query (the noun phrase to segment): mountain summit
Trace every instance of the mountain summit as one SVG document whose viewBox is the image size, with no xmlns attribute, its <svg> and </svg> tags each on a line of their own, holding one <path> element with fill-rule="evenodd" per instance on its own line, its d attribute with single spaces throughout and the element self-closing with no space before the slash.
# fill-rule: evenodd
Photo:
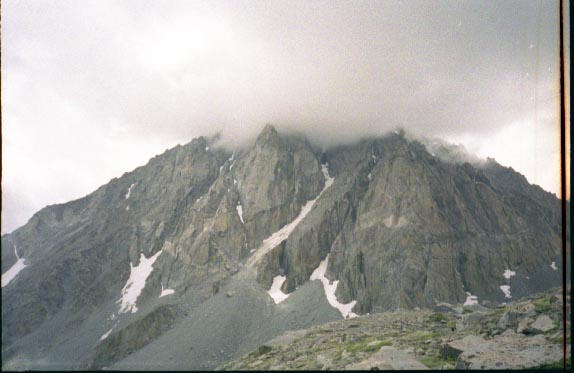
<svg viewBox="0 0 574 373">
<path fill-rule="evenodd" d="M 149 163 L 109 182 L 84 198 L 39 210 L 26 225 L 2 237 L 2 368 L 31 369 L 211 369 L 243 354 L 286 331 L 335 320 L 392 310 L 433 307 L 442 302 L 492 306 L 560 285 L 560 203 L 555 196 L 529 184 L 523 176 L 490 160 L 485 163 L 457 163 L 431 153 L 421 142 L 407 140 L 401 132 L 363 140 L 355 144 L 318 150 L 302 136 L 284 135 L 268 124 L 252 146 L 231 153 L 202 137 L 152 158 Z"/>
</svg>

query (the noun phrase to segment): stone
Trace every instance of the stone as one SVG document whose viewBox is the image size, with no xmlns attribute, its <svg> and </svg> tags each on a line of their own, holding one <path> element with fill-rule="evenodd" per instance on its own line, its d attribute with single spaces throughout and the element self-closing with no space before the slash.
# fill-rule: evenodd
<svg viewBox="0 0 574 373">
<path fill-rule="evenodd" d="M 520 321 L 517 328 L 517 333 L 523 333 L 529 326 L 529 325 L 532 321 L 533 320 L 528 317 L 526 317 L 521 320 Z"/>
<path fill-rule="evenodd" d="M 522 334 L 517 334 L 510 329 L 499 335 L 487 340 L 482 337 L 471 335 L 448 343 L 449 348 L 461 352 L 458 357 L 456 369 L 521 369 L 555 362 L 561 359 L 562 351 L 561 346 L 547 343 L 543 335 L 539 335 L 532 337 L 527 337 Z"/>
<path fill-rule="evenodd" d="M 317 354 L 316 360 L 319 365 L 321 365 L 321 368 L 319 369 L 325 370 L 329 369 L 331 367 L 332 363 L 333 362 L 329 359 L 323 354 L 319 354 L 318 356 Z"/>
<path fill-rule="evenodd" d="M 544 333 L 549 331 L 553 329 L 555 325 L 554 321 L 547 315 L 541 315 L 537 317 L 537 318 L 531 326 L 532 329 L 537 330 Z"/>
<path fill-rule="evenodd" d="M 346 370 L 427 370 L 428 368 L 423 364 L 417 360 L 410 354 L 404 351 L 402 351 L 390 346 L 383 346 L 379 351 L 369 357 L 369 358 L 358 363 L 351 364 L 345 367 Z"/>
<path fill-rule="evenodd" d="M 433 307 L 433 311 L 443 313 L 457 313 L 455 306 L 445 302 L 440 302 L 442 303 L 438 303 Z"/>
<path fill-rule="evenodd" d="M 556 307 L 560 307 L 562 304 L 562 297 L 557 295 L 552 295 L 550 298 L 550 304 Z"/>
</svg>

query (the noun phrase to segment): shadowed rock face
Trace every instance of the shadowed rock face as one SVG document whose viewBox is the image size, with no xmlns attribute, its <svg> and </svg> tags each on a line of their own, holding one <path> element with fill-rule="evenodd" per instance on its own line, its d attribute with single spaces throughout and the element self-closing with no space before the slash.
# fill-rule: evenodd
<svg viewBox="0 0 574 373">
<path fill-rule="evenodd" d="M 559 284 L 561 270 L 550 267 L 553 261 L 560 267 L 560 211 L 557 197 L 527 183 L 523 176 L 490 160 L 481 165 L 457 164 L 433 157 L 420 142 L 409 142 L 400 134 L 365 140 L 358 144 L 317 151 L 302 137 L 281 135 L 271 126 L 267 126 L 251 147 L 233 153 L 217 147 L 203 137 L 152 158 L 148 164 L 111 181 L 83 199 L 43 208 L 23 227 L 2 237 L 2 273 L 6 272 L 16 261 L 14 246 L 27 265 L 2 291 L 2 358 L 26 358 L 32 361 L 61 353 L 51 347 L 60 340 L 82 340 L 74 354 L 61 359 L 86 364 L 92 358 L 100 337 L 110 328 L 108 319 L 117 317 L 117 333 L 167 302 L 177 306 L 172 326 L 189 311 L 183 298 L 197 306 L 223 290 L 247 269 L 243 265 L 265 239 L 296 218 L 307 201 L 317 198 L 326 185 L 320 165 L 326 163 L 335 183 L 326 188 L 300 224 L 256 265 L 255 285 L 264 293 L 276 275 L 286 275 L 282 290 L 289 294 L 308 282 L 311 274 L 329 253 L 327 278 L 340 281 L 335 294 L 341 303 L 358 302 L 353 311 L 359 314 L 433 305 L 439 302 L 463 303 L 469 291 L 481 301 L 506 301 L 501 285 L 508 285 L 514 299 Z M 118 314 L 117 300 L 142 252 L 147 258 L 161 251 L 137 301 L 137 314 Z M 175 290 L 174 294 L 157 300 L 162 288 Z M 502 274 L 509 268 L 517 274 L 508 280 Z"/>
</svg>

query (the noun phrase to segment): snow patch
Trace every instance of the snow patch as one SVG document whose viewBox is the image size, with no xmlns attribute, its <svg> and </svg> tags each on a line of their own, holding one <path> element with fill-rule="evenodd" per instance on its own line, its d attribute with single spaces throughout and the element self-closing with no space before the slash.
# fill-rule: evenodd
<svg viewBox="0 0 574 373">
<path fill-rule="evenodd" d="M 219 170 L 219 174 L 221 174 L 224 167 L 224 165 L 223 165 L 221 166 L 220 166 Z"/>
<path fill-rule="evenodd" d="M 242 214 L 242 206 L 238 200 L 238 206 L 237 204 L 236 209 L 242 224 L 244 224 L 244 222 Z"/>
<path fill-rule="evenodd" d="M 267 292 L 271 297 L 274 301 L 276 305 L 282 302 L 289 297 L 290 294 L 283 293 L 281 290 L 281 286 L 282 286 L 286 279 L 286 276 L 279 276 L 281 275 L 274 277 L 273 282 L 270 289 Z"/>
<path fill-rule="evenodd" d="M 478 305 L 478 297 L 473 295 L 469 292 L 466 292 L 467 297 L 465 302 L 464 305 L 467 306 Z"/>
<path fill-rule="evenodd" d="M 330 305 L 338 310 L 342 314 L 343 318 L 353 318 L 359 316 L 351 311 L 357 302 L 356 300 L 346 304 L 343 304 L 337 301 L 335 294 L 339 281 L 337 280 L 331 284 L 330 282 L 325 276 L 328 264 L 329 254 L 319 265 L 314 271 L 311 275 L 310 280 L 320 280 L 322 283 L 324 288 L 325 294 Z"/>
<path fill-rule="evenodd" d="M 509 269 L 506 269 L 503 274 L 503 275 L 506 279 L 510 279 L 511 277 L 516 275 L 516 272 L 513 271 Z"/>
<path fill-rule="evenodd" d="M 234 179 L 234 185 L 237 185 L 237 181 L 238 180 Z"/>
<path fill-rule="evenodd" d="M 328 168 L 328 164 L 322 164 L 321 166 L 321 170 L 325 178 L 325 185 L 323 189 L 317 198 L 329 187 L 333 184 L 334 180 L 334 178 L 330 177 Z"/>
<path fill-rule="evenodd" d="M 206 152 L 209 151 L 209 146 L 206 146 L 205 149 Z"/>
<path fill-rule="evenodd" d="M 368 175 L 368 180 L 371 181 L 372 179 L 372 175 L 370 172 Z"/>
<path fill-rule="evenodd" d="M 111 333 L 115 327 L 117 325 L 115 325 L 103 335 L 102 336 L 99 340 L 100 341 L 101 341 L 107 338 Z"/>
<path fill-rule="evenodd" d="M 558 270 L 558 267 L 557 267 L 555 262 L 553 261 L 550 266 L 553 270 Z"/>
<path fill-rule="evenodd" d="M 328 188 L 333 184 L 334 178 L 330 177 L 327 166 L 324 163 L 321 167 L 322 172 L 325 177 L 325 185 L 323 189 L 316 198 L 307 202 L 302 208 L 298 216 L 290 223 L 284 226 L 279 230 L 264 240 L 260 247 L 256 251 L 255 255 L 251 257 L 247 263 L 248 266 L 252 266 L 260 260 L 264 255 L 287 239 L 288 237 L 295 228 L 305 217 L 309 213 L 316 202 L 325 191 Z"/>
<path fill-rule="evenodd" d="M 501 285 L 500 288 L 504 294 L 506 298 L 512 298 L 510 290 L 510 286 L 506 285 Z"/>
<path fill-rule="evenodd" d="M 2 273 L 1 280 L 1 287 L 5 287 L 7 285 L 17 276 L 20 271 L 27 267 L 24 258 L 20 258 L 17 253 L 17 248 L 15 244 L 14 246 L 14 252 L 17 259 L 16 263 L 3 274 Z"/>
<path fill-rule="evenodd" d="M 175 290 L 173 289 L 164 289 L 162 283 L 162 290 L 159 296 L 159 298 L 161 298 L 165 296 L 170 295 L 175 293 Z"/>
<path fill-rule="evenodd" d="M 119 312 L 122 313 L 130 312 L 134 313 L 138 311 L 136 304 L 137 299 L 145 286 L 147 278 L 153 270 L 153 264 L 162 253 L 164 250 L 160 250 L 154 255 L 149 258 L 145 258 L 143 252 L 140 257 L 139 265 L 134 267 L 130 261 L 130 276 L 122 290 L 122 297 L 116 302 L 121 304 Z"/>
<path fill-rule="evenodd" d="M 136 184 L 137 183 L 132 183 L 128 189 L 127 194 L 126 192 L 125 198 L 126 200 L 130 198 L 131 193 L 132 189 Z"/>
</svg>

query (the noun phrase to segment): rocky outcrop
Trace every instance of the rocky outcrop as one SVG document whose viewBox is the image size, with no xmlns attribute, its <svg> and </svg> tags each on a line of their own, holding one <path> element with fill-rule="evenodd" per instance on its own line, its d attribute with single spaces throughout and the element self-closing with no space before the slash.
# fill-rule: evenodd
<svg viewBox="0 0 574 373">
<path fill-rule="evenodd" d="M 146 345 L 166 331 L 170 329 L 175 319 L 175 316 L 171 306 L 164 305 L 157 308 L 136 322 L 130 324 L 126 327 L 120 330 L 116 331 L 111 330 L 112 334 L 108 336 L 100 342 L 96 348 L 95 356 L 93 360 L 88 366 L 88 370 L 99 370 L 138 350 Z"/>
<path fill-rule="evenodd" d="M 404 351 L 398 350 L 391 346 L 382 346 L 380 350 L 365 360 L 356 364 L 352 364 L 346 367 L 347 370 L 424 370 L 428 369 L 425 365 L 418 361 L 410 354 Z"/>
<path fill-rule="evenodd" d="M 286 333 L 259 347 L 238 359 L 221 366 L 219 370 L 282 370 L 305 369 L 337 370 L 346 369 L 357 370 L 446 369 L 519 369 L 549 366 L 560 367 L 563 344 L 561 337 L 562 330 L 550 329 L 544 334 L 517 333 L 510 324 L 497 329 L 496 323 L 502 315 L 532 309 L 540 320 L 561 318 L 561 308 L 543 308 L 539 304 L 545 304 L 546 300 L 559 293 L 559 288 L 543 294 L 539 294 L 532 299 L 499 307 L 473 311 L 467 310 L 464 314 L 453 312 L 444 313 L 427 310 L 418 310 L 387 312 L 334 322 L 295 332 Z"/>
<path fill-rule="evenodd" d="M 559 283 L 559 272 L 552 269 L 549 264 L 560 254 L 560 241 L 557 199 L 538 188 L 530 187 L 522 176 L 504 176 L 514 172 L 489 161 L 487 166 L 444 162 L 430 154 L 421 143 L 407 141 L 399 134 L 376 140 L 364 141 L 356 145 L 332 149 L 327 152 L 325 158 L 335 179 L 334 184 L 301 226 L 288 239 L 285 248 L 283 268 L 287 276 L 286 289 L 291 291 L 306 281 L 322 259 L 331 252 L 327 276 L 341 281 L 336 294 L 343 303 L 357 300 L 356 312 L 362 313 L 418 306 L 432 306 L 439 302 L 464 302 L 469 291 L 481 301 L 501 302 L 508 299 L 501 287 L 509 285 L 511 294 L 518 297 Z M 518 272 L 516 278 L 506 279 L 503 275 L 508 268 Z M 510 186 L 500 187 L 507 177 L 513 181 Z M 515 189 L 520 192 L 521 198 L 516 198 Z"/>
</svg>

